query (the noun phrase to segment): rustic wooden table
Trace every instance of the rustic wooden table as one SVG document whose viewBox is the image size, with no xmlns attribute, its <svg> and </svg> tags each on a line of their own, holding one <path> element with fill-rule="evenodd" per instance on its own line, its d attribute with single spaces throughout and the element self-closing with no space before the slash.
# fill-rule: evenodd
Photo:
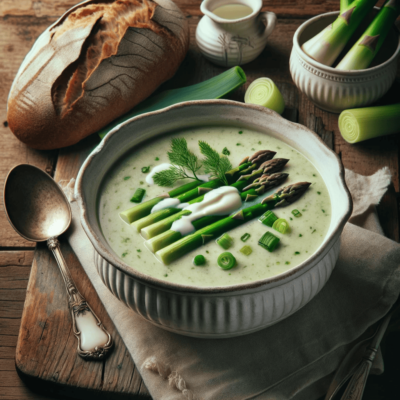
<svg viewBox="0 0 400 400">
<path fill-rule="evenodd" d="M 116 337 L 117 351 L 108 361 L 92 366 L 68 355 L 69 350 L 74 351 L 74 339 L 68 327 L 70 323 L 67 306 L 62 289 L 55 284 L 51 299 L 51 318 L 45 315 L 33 317 L 34 310 L 43 307 L 37 301 L 39 295 L 49 295 L 36 290 L 45 279 L 57 281 L 58 273 L 45 247 L 29 242 L 18 236 L 8 224 L 4 211 L 1 206 L 0 218 L 0 399 L 26 400 L 70 396 L 87 397 L 89 392 L 85 392 L 83 388 L 94 389 L 96 394 L 121 394 L 115 398 L 128 396 L 138 398 L 149 398 L 140 376 L 97 298 L 92 305 Z M 303 21 L 312 16 L 337 9 L 339 1 L 264 0 L 264 9 L 277 13 L 279 22 L 265 50 L 257 60 L 244 67 L 249 82 L 229 98 L 242 101 L 245 90 L 250 82 L 261 76 L 269 76 L 277 83 L 283 94 L 288 108 L 287 117 L 309 127 L 321 135 L 340 157 L 345 167 L 365 175 L 371 174 L 381 167 L 388 166 L 392 174 L 392 183 L 378 210 L 385 234 L 394 241 L 399 241 L 399 134 L 351 146 L 342 139 L 338 130 L 337 115 L 320 110 L 295 88 L 289 73 L 288 61 L 294 32 Z M 6 120 L 6 105 L 9 89 L 19 66 L 39 34 L 60 15 L 78 0 L 0 0 L 0 123 L 1 141 L 0 174 L 1 188 L 8 169 L 19 163 L 33 164 L 48 172 L 58 181 L 75 177 L 86 150 L 97 143 L 97 137 L 89 138 L 76 146 L 58 151 L 36 151 L 28 148 L 17 140 L 8 128 Z M 201 16 L 199 9 L 200 0 L 175 0 L 188 18 L 191 29 L 191 48 L 176 77 L 163 86 L 170 88 L 192 84 L 215 75 L 224 70 L 212 65 L 202 58 L 196 47 L 193 33 Z M 394 389 L 399 395 L 398 378 L 400 368 L 396 360 L 400 355 L 400 341 L 396 340 L 397 330 L 387 336 L 384 345 L 386 371 L 381 377 L 370 377 L 364 398 L 373 400 L 393 399 Z M 53 380 L 52 394 L 45 394 L 46 390 L 34 381 L 25 383 L 18 375 L 15 366 L 16 347 L 25 298 L 28 293 L 23 325 L 29 323 L 29 318 L 43 318 L 38 327 L 32 327 L 32 331 L 21 332 L 17 361 L 24 364 L 31 376 L 36 376 L 41 382 Z M 39 364 L 41 351 L 48 352 L 54 351 L 60 338 L 64 339 L 66 344 L 59 352 L 62 365 L 49 363 L 44 366 Z M 399 68 L 396 83 L 383 102 L 400 102 L 400 72 Z M 69 249 L 65 248 L 75 276 L 85 283 L 85 277 Z M 32 345 L 33 336 L 38 348 L 44 344 L 35 354 L 21 355 L 21 349 Z M 82 391 L 74 391 L 74 384 L 79 382 Z M 39 268 L 44 265 L 49 266 L 47 273 Z M 66 326 L 65 332 L 55 330 L 61 326 Z M 85 285 L 85 291 L 94 291 L 89 285 Z M 45 341 L 53 341 L 53 348 Z"/>
</svg>

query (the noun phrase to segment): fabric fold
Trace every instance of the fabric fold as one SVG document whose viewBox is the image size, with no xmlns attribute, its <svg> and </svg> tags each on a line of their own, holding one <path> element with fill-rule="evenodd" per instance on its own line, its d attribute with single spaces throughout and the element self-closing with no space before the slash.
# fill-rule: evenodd
<svg viewBox="0 0 400 400">
<path fill-rule="evenodd" d="M 127 308 L 112 295 L 100 280 L 93 261 L 93 248 L 79 223 L 79 212 L 76 202 L 71 204 L 73 211 L 73 224 L 67 235 L 70 243 L 120 334 L 135 363 L 140 369 L 144 381 L 154 399 L 195 399 L 240 400 L 244 399 L 309 400 L 316 399 L 325 393 L 335 370 L 351 347 L 367 334 L 370 327 L 386 314 L 399 295 L 400 287 L 400 245 L 383 236 L 374 210 L 390 183 L 389 169 L 383 169 L 368 178 L 346 170 L 346 181 L 354 199 L 352 222 L 346 225 L 341 238 L 341 250 L 337 264 L 327 284 L 313 300 L 300 310 L 283 321 L 256 333 L 231 339 L 199 339 L 181 336 L 164 330 L 146 321 Z"/>
</svg>

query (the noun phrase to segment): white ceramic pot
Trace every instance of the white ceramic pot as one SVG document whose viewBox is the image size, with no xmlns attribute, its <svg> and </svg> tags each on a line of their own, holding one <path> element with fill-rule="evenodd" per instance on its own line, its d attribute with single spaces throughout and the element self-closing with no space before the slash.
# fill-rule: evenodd
<svg viewBox="0 0 400 400">
<path fill-rule="evenodd" d="M 77 178 L 76 195 L 80 209 L 83 228 L 94 246 L 96 267 L 104 283 L 116 297 L 137 313 L 157 326 L 180 334 L 198 337 L 215 338 L 238 336 L 256 331 L 284 319 L 302 307 L 315 296 L 327 281 L 335 265 L 339 252 L 341 232 L 351 212 L 351 198 L 344 182 L 343 169 L 337 156 L 322 141 L 317 135 L 303 126 L 287 121 L 276 113 L 263 107 L 224 100 L 211 100 L 183 103 L 155 112 L 136 117 L 120 125 L 107 135 L 84 163 Z M 113 251 L 102 234 L 98 218 L 97 201 L 99 189 L 104 177 L 116 161 L 129 151 L 147 140 L 156 140 L 157 136 L 180 129 L 217 124 L 254 129 L 282 140 L 306 156 L 318 169 L 328 188 L 332 205 L 332 214 L 330 227 L 322 245 L 310 258 L 298 266 L 272 278 L 226 287 L 200 287 L 179 285 L 147 276 L 126 265 Z"/>
<path fill-rule="evenodd" d="M 196 40 L 199 48 L 205 57 L 215 64 L 227 67 L 246 64 L 255 59 L 263 50 L 267 42 L 269 36 L 275 27 L 277 19 L 275 14 L 271 12 L 260 12 L 262 5 L 262 0 L 206 0 L 202 2 L 200 9 L 205 15 L 200 21 L 196 30 Z M 232 20 L 224 19 L 217 16 L 212 12 L 215 8 L 228 4 L 242 4 L 251 7 L 254 11 L 249 15 L 240 19 Z"/>
<path fill-rule="evenodd" d="M 371 67 L 367 69 L 350 71 L 336 69 L 322 64 L 314 60 L 304 53 L 301 47 L 306 41 L 314 36 L 337 18 L 339 12 L 330 12 L 310 19 L 301 25 L 297 30 L 293 38 L 293 46 L 290 58 L 290 71 L 294 82 L 299 89 L 305 94 L 319 107 L 330 112 L 339 113 L 346 109 L 366 106 L 375 102 L 387 92 L 395 79 L 397 68 L 397 60 L 400 50 L 400 34 L 394 29 L 390 32 L 384 45 Z"/>
</svg>

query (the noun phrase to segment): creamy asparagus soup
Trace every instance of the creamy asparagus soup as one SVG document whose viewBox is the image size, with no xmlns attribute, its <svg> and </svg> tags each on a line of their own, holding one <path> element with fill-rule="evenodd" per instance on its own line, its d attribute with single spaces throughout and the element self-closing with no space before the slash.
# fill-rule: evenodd
<svg viewBox="0 0 400 400">
<path fill-rule="evenodd" d="M 328 191 L 317 169 L 303 155 L 279 140 L 258 132 L 234 127 L 203 127 L 179 132 L 157 138 L 132 151 L 113 167 L 103 183 L 99 201 L 99 219 L 104 236 L 118 257 L 137 271 L 164 280 L 185 285 L 208 287 L 233 285 L 272 277 L 298 265 L 311 256 L 320 246 L 328 230 L 331 217 L 331 206 Z M 173 185 L 161 188 L 160 183 Z M 195 175 L 198 179 L 183 178 Z"/>
</svg>

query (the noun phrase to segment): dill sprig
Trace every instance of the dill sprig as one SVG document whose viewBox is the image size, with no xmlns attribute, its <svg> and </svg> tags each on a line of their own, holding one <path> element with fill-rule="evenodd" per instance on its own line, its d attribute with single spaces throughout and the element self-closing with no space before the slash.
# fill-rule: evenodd
<svg viewBox="0 0 400 400">
<path fill-rule="evenodd" d="M 177 181 L 181 179 L 198 179 L 196 173 L 202 166 L 199 162 L 197 156 L 188 149 L 187 142 L 185 138 L 174 138 L 171 142 L 171 150 L 167 153 L 171 164 L 172 164 L 169 169 L 156 173 L 153 178 L 155 183 L 160 186 L 172 186 Z M 193 176 L 188 174 L 187 170 L 191 172 Z"/>
<path fill-rule="evenodd" d="M 226 186 L 228 183 L 225 173 L 232 169 L 232 166 L 228 158 L 224 156 L 220 156 L 218 152 L 211 148 L 209 144 L 203 141 L 199 141 L 199 145 L 201 153 L 205 156 L 203 163 L 206 173 L 210 173 L 212 178 L 218 179 L 225 183 Z"/>
</svg>

